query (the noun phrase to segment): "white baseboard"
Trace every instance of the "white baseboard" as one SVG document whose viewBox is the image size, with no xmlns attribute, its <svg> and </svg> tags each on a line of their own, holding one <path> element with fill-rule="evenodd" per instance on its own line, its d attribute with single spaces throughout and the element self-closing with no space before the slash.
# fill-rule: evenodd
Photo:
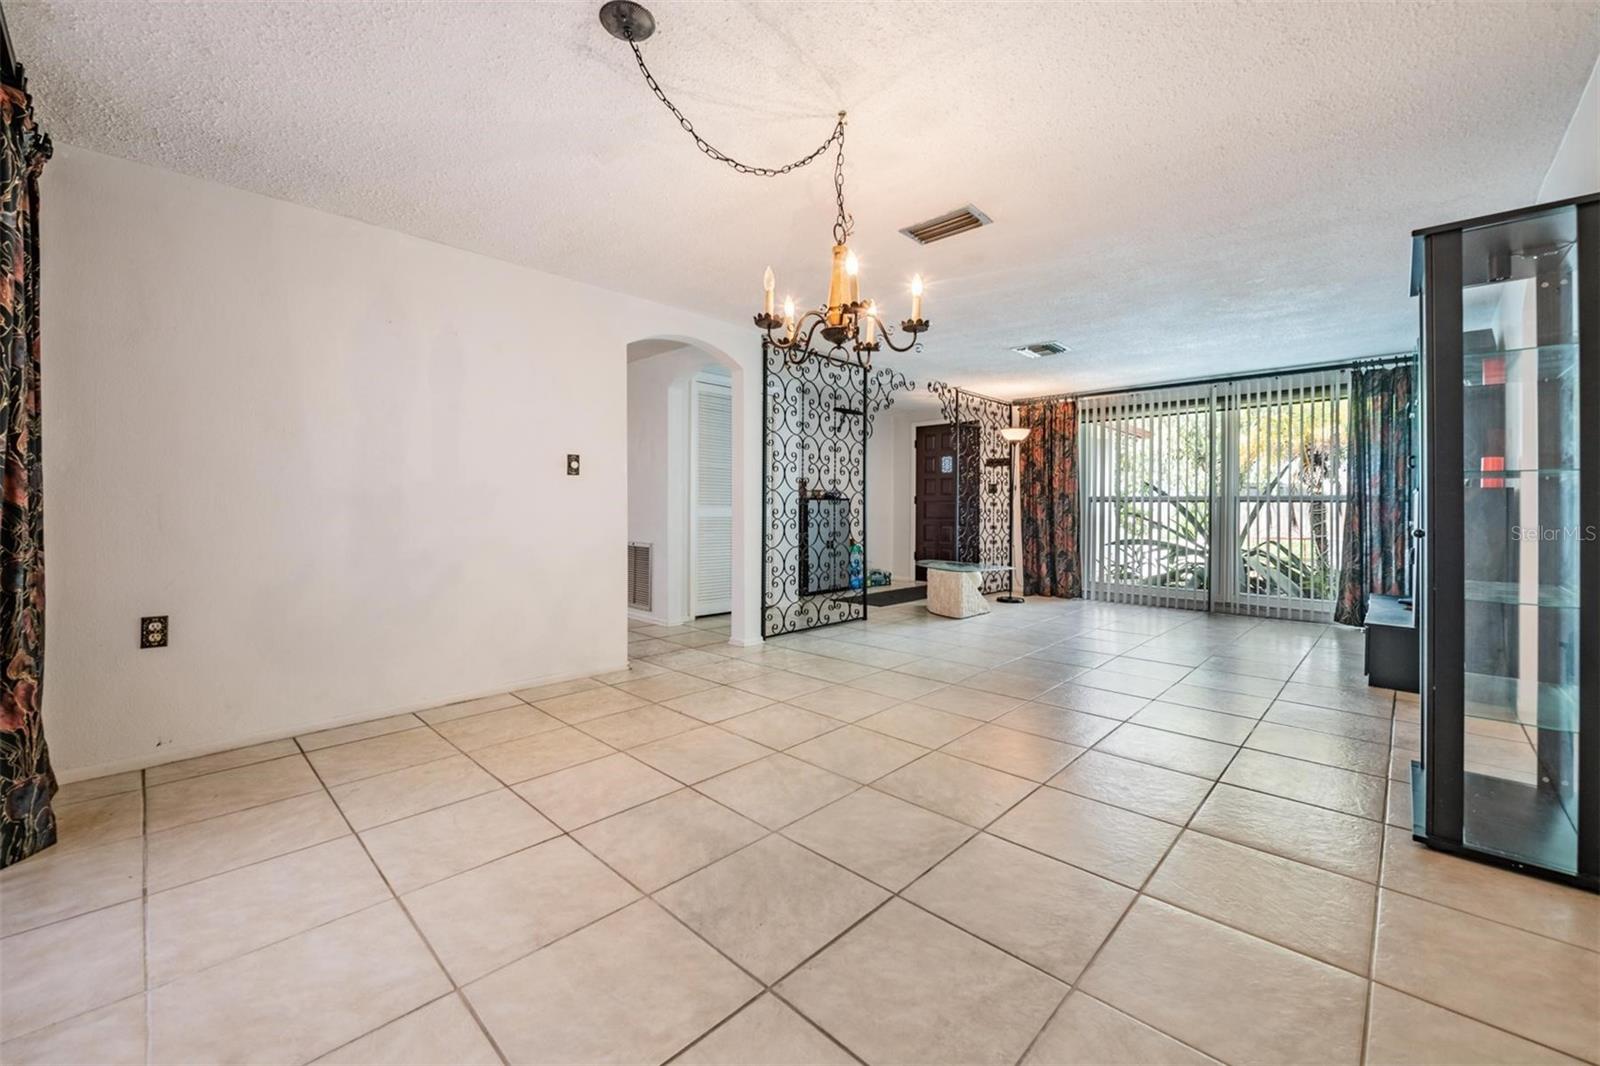
<svg viewBox="0 0 1600 1066">
<path fill-rule="evenodd" d="M 59 782 L 64 784 L 171 763 L 278 740 L 290 739 L 311 733 L 529 688 L 608 673 L 628 666 L 625 658 L 616 665 L 593 670 L 546 675 L 485 690 L 475 690 L 459 695 L 428 699 L 382 710 L 368 710 L 347 715 L 304 722 L 291 729 L 252 734 L 222 742 L 212 742 L 163 749 L 140 756 L 61 771 L 57 774 Z"/>
</svg>

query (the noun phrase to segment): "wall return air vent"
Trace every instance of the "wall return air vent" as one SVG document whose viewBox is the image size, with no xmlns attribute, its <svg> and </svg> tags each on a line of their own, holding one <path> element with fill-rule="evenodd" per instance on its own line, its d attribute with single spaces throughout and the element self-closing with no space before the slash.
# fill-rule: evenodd
<svg viewBox="0 0 1600 1066">
<path fill-rule="evenodd" d="M 899 231 L 924 246 L 989 224 L 993 220 L 970 204 L 932 219 L 902 229 Z"/>
<path fill-rule="evenodd" d="M 1046 341 L 1017 346 L 1010 350 L 1027 358 L 1040 358 L 1062 354 L 1070 351 L 1070 348 L 1058 342 L 1052 341 Z"/>
<path fill-rule="evenodd" d="M 648 612 L 653 609 L 652 544 L 640 542 L 629 542 L 627 556 L 627 574 L 628 608 Z"/>
</svg>

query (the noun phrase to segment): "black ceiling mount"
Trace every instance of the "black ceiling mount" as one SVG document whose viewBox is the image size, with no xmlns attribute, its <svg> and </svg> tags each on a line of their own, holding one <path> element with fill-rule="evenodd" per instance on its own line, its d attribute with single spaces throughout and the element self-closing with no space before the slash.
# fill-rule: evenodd
<svg viewBox="0 0 1600 1066">
<path fill-rule="evenodd" d="M 647 9 L 631 0 L 608 0 L 600 7 L 599 20 L 609 33 L 629 46 L 645 84 L 705 156 L 741 174 L 776 178 L 808 165 L 835 147 L 834 185 L 837 212 L 833 227 L 833 257 L 828 304 L 795 317 L 792 301 L 785 301 L 785 317 L 776 316 L 770 268 L 766 275 L 764 310 L 752 320 L 766 333 L 765 343 L 797 365 L 812 357 L 811 339 L 819 333 L 830 346 L 829 356 L 847 354 L 862 370 L 870 370 L 871 355 L 884 347 L 901 353 L 921 349 L 920 335 L 930 327 L 920 314 L 922 291 L 920 276 L 912 279 L 912 317 L 899 324 L 906 338 L 897 344 L 892 328 L 879 317 L 875 302 L 859 300 L 855 285 L 856 257 L 847 247 L 854 221 L 845 207 L 843 154 L 847 112 L 840 110 L 829 136 L 806 155 L 776 167 L 755 166 L 738 160 L 709 143 L 685 114 L 672 102 L 647 65 L 639 43 L 655 33 L 655 19 Z M 988 221 L 973 212 L 974 225 Z"/>
<path fill-rule="evenodd" d="M 600 8 L 599 19 L 603 27 L 613 36 L 621 40 L 632 42 L 640 42 L 649 38 L 655 32 L 655 20 L 651 12 L 642 5 L 631 0 L 609 0 Z"/>
</svg>

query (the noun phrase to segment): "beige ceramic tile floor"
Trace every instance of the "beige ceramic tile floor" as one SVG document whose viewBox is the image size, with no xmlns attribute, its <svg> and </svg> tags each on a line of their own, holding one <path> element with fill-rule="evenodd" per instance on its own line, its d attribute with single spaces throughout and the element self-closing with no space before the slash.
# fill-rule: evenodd
<svg viewBox="0 0 1600 1066">
<path fill-rule="evenodd" d="M 59 798 L 61 845 L 0 875 L 0 1060 L 7 1062 L 450 1062 L 1515 1063 L 1600 1062 L 1600 899 L 1423 850 L 1410 840 L 1406 768 L 1418 742 L 1415 700 L 1364 686 L 1358 633 L 1322 626 L 1070 601 L 1034 600 L 959 623 L 930 617 L 918 604 L 873 610 L 871 621 L 733 647 L 721 620 L 674 628 L 633 625 L 627 669 L 67 786 Z"/>
</svg>

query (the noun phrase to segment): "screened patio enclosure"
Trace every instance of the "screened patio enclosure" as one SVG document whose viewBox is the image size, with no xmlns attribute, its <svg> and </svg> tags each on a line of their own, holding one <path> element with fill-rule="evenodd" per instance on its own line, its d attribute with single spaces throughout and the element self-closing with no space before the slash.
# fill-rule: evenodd
<svg viewBox="0 0 1600 1066">
<path fill-rule="evenodd" d="M 1349 371 L 1348 367 L 1079 397 L 1079 469 L 1082 482 L 1084 595 L 1089 598 L 1295 618 L 1327 618 L 1338 587 L 1344 521 Z"/>
</svg>

